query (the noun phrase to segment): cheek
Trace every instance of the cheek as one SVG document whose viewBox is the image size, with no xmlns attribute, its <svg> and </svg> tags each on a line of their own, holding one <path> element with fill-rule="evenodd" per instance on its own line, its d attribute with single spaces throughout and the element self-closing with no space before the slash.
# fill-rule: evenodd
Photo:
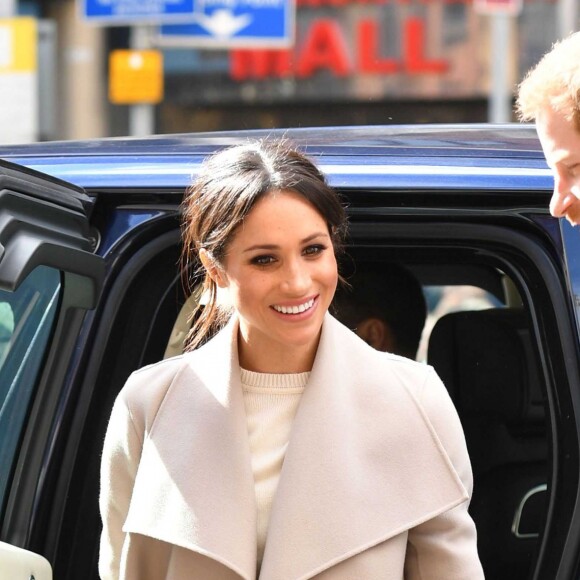
<svg viewBox="0 0 580 580">
<path fill-rule="evenodd" d="M 334 292 L 338 283 L 338 270 L 336 258 L 333 256 L 331 260 L 330 258 L 325 266 L 324 273 L 324 277 L 326 285 Z"/>
<path fill-rule="evenodd" d="M 578 199 L 569 207 L 566 213 L 566 217 L 571 224 L 575 225 L 580 224 L 580 199 Z M 574 195 L 579 196 L 574 191 Z"/>
<path fill-rule="evenodd" d="M 242 310 L 258 302 L 267 290 L 267 281 L 264 276 L 254 273 L 231 281 L 230 290 L 233 303 L 237 308 Z"/>
</svg>

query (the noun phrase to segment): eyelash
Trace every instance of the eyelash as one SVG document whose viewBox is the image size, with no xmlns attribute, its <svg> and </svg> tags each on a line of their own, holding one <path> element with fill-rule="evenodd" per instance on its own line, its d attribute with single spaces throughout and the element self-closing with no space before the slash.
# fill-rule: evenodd
<svg viewBox="0 0 580 580">
<path fill-rule="evenodd" d="M 326 248 L 327 247 L 323 244 L 312 244 L 314 245 L 307 246 L 304 251 L 305 256 L 314 256 L 318 255 L 323 252 Z"/>
<path fill-rule="evenodd" d="M 251 264 L 259 266 L 267 266 L 271 264 L 274 260 L 273 256 L 267 255 L 258 255 L 260 256 L 256 256 L 251 259 Z"/>
<path fill-rule="evenodd" d="M 303 251 L 303 255 L 309 258 L 317 257 L 317 256 L 327 249 L 327 246 L 323 244 L 314 244 L 306 247 Z M 271 255 L 259 255 L 252 258 L 250 262 L 254 265 L 261 267 L 266 267 L 270 265 L 276 261 L 275 257 Z"/>
</svg>

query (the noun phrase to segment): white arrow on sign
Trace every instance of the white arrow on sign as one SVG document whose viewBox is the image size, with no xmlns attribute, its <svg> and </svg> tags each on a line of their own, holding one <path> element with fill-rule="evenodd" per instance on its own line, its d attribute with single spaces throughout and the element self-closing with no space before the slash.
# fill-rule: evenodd
<svg viewBox="0 0 580 580">
<path fill-rule="evenodd" d="M 233 36 L 238 32 L 250 24 L 253 18 L 251 14 L 244 14 L 235 16 L 231 10 L 227 9 L 217 9 L 211 15 L 201 14 L 195 14 L 195 19 L 199 25 L 215 37 L 222 38 L 229 38 Z"/>
</svg>

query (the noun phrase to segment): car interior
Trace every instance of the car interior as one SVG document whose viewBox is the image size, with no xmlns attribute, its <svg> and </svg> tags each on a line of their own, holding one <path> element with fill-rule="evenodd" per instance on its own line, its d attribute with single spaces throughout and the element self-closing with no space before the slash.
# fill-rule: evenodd
<svg viewBox="0 0 580 580">
<path fill-rule="evenodd" d="M 463 264 L 438 260 L 436 264 L 409 262 L 403 263 L 421 283 L 427 299 L 428 314 L 417 359 L 433 366 L 445 384 L 462 422 L 474 477 L 474 489 L 469 511 L 478 530 L 478 550 L 487 578 L 510 580 L 527 578 L 533 569 L 538 542 L 543 530 L 548 505 L 549 455 L 545 392 L 530 315 L 514 282 L 504 271 L 489 264 Z M 373 266 L 381 269 L 381 261 L 375 261 Z"/>
<path fill-rule="evenodd" d="M 521 308 L 506 307 L 477 311 L 462 311 L 447 314 L 436 323 L 429 342 L 428 361 L 435 367 L 448 389 L 461 418 L 473 469 L 475 483 L 470 511 L 478 530 L 478 549 L 489 578 L 526 578 L 533 548 L 542 529 L 546 510 L 547 452 L 544 405 L 538 370 L 525 311 Z"/>
</svg>

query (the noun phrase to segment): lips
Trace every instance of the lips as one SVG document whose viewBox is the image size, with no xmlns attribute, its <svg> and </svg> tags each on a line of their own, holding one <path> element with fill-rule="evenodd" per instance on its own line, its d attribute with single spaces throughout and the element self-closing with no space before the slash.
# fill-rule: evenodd
<svg viewBox="0 0 580 580">
<path fill-rule="evenodd" d="M 302 304 L 290 306 L 278 305 L 273 305 L 272 308 L 278 312 L 283 314 L 287 314 L 296 315 L 305 312 L 313 307 L 316 298 L 312 298 Z"/>
</svg>

